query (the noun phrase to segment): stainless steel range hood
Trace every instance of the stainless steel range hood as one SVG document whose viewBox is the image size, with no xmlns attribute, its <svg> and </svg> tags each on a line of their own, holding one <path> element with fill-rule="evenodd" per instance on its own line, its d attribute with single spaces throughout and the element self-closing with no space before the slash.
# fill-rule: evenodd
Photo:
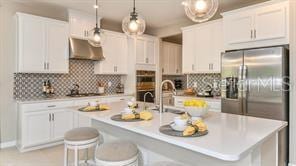
<svg viewBox="0 0 296 166">
<path fill-rule="evenodd" d="M 94 47 L 89 44 L 88 41 L 74 38 L 70 38 L 70 59 L 75 59 L 88 60 L 99 61 L 104 60 L 103 52 L 102 47 Z"/>
</svg>

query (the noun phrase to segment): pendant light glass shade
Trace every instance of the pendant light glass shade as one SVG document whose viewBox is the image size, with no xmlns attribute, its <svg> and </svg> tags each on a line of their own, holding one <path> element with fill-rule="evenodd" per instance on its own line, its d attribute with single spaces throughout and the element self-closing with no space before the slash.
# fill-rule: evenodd
<svg viewBox="0 0 296 166">
<path fill-rule="evenodd" d="M 95 47 L 101 47 L 102 45 L 103 36 L 100 28 L 95 27 L 95 28 L 89 31 L 88 32 L 89 36 L 88 39 L 88 43 Z"/>
<path fill-rule="evenodd" d="M 144 21 L 143 17 L 139 16 L 137 12 L 136 14 L 135 1 L 135 0 L 134 1 L 134 6 L 133 11 L 130 15 L 125 17 L 122 22 L 122 30 L 128 35 L 134 36 L 138 35 L 142 35 L 145 31 L 146 27 L 145 19 Z"/>
<path fill-rule="evenodd" d="M 96 5 L 95 3 L 94 7 L 96 11 L 96 21 L 95 28 L 92 29 L 88 31 L 89 36 L 88 39 L 88 43 L 95 47 L 101 47 L 102 41 L 102 34 L 101 30 L 98 26 L 98 0 L 96 0 Z"/>
<path fill-rule="evenodd" d="M 213 17 L 216 13 L 218 9 L 219 5 L 219 1 L 217 0 L 186 0 L 181 3 L 185 6 L 184 7 L 186 14 L 192 21 L 197 22 L 203 22 L 207 21 Z"/>
</svg>

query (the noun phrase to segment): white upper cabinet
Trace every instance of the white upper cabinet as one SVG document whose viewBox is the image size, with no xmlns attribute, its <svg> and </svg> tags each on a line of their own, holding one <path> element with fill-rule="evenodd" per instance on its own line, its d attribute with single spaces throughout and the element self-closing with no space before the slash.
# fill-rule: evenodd
<svg viewBox="0 0 296 166">
<path fill-rule="evenodd" d="M 222 20 L 220 19 L 218 20 L 212 21 L 205 23 L 192 26 L 183 29 L 183 52 L 182 59 L 183 63 L 182 68 L 183 68 L 182 72 L 186 74 L 191 73 L 220 73 L 221 63 L 220 64 L 221 58 L 221 54 L 224 50 L 223 49 L 223 31 Z"/>
<path fill-rule="evenodd" d="M 28 73 L 67 73 L 68 71 L 69 62 L 68 58 L 69 54 L 68 38 L 69 34 L 68 27 L 68 23 L 61 21 L 27 14 L 21 13 L 16 13 L 17 23 L 17 72 Z"/>
<path fill-rule="evenodd" d="M 178 75 L 182 74 L 181 70 L 182 62 L 182 45 L 168 42 L 162 42 L 162 56 L 161 54 L 162 73 L 165 75 Z"/>
<path fill-rule="evenodd" d="M 89 30 L 93 29 L 95 26 L 96 20 L 95 15 L 87 13 L 74 10 L 69 10 L 69 15 L 70 33 L 71 37 L 82 39 L 87 39 L 90 34 L 89 35 Z M 98 25 L 100 28 L 100 17 L 98 20 Z"/>
<path fill-rule="evenodd" d="M 124 75 L 128 73 L 127 71 L 128 55 L 127 57 L 128 52 L 127 37 L 125 34 L 116 32 L 106 31 L 105 29 L 104 34 L 104 39 L 102 45 L 103 55 L 105 59 L 95 64 L 95 74 L 111 74 Z"/>
<path fill-rule="evenodd" d="M 47 31 L 47 56 L 48 68 L 49 72 L 54 73 L 59 73 L 67 72 L 69 68 L 69 51 L 68 46 L 69 48 L 68 36 L 69 38 L 68 30 L 65 25 L 58 22 L 48 22 Z"/>
<path fill-rule="evenodd" d="M 182 34 L 183 38 L 183 42 L 182 57 L 182 72 L 186 74 L 189 73 L 194 73 L 195 71 L 195 58 L 197 50 L 195 48 L 196 37 L 196 33 L 195 29 L 185 29 L 187 30 L 183 30 Z"/>
<path fill-rule="evenodd" d="M 156 59 L 157 43 L 155 38 L 153 37 L 141 36 L 136 39 L 136 63 L 139 64 L 152 65 L 156 65 Z"/>
<path fill-rule="evenodd" d="M 229 12 L 223 13 L 224 34 L 224 38 L 225 48 L 228 50 L 250 48 L 260 47 L 289 44 L 289 2 L 285 0 L 283 1 L 271 1 L 260 4 L 255 5 Z"/>
</svg>

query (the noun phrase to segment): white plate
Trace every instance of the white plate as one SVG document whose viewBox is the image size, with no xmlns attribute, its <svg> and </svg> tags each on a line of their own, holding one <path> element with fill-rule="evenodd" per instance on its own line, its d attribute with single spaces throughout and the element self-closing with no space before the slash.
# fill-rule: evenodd
<svg viewBox="0 0 296 166">
<path fill-rule="evenodd" d="M 171 126 L 173 130 L 182 132 L 188 127 L 186 126 L 178 126 L 173 122 L 169 125 Z"/>
</svg>

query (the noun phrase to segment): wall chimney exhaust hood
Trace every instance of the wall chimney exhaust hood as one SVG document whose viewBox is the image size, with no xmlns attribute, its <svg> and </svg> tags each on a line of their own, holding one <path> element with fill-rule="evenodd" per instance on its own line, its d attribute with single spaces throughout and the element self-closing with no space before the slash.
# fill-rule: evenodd
<svg viewBox="0 0 296 166">
<path fill-rule="evenodd" d="M 94 47 L 87 42 L 89 41 L 74 38 L 70 38 L 70 59 L 76 59 L 87 60 L 100 61 L 105 59 L 103 55 L 103 52 L 102 47 Z"/>
</svg>

